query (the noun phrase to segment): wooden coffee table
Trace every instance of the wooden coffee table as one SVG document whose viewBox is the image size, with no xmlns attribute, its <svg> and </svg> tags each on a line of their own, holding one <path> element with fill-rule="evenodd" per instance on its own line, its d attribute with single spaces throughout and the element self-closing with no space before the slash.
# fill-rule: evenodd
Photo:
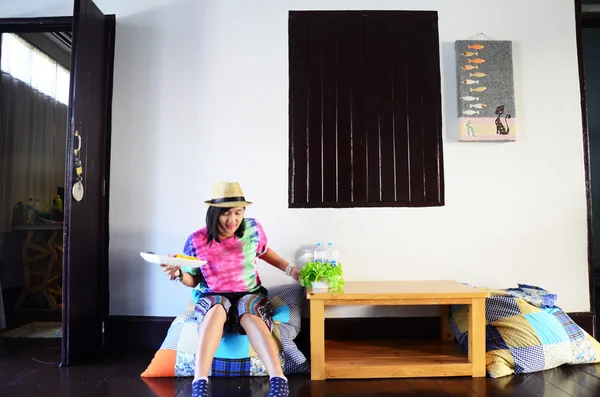
<svg viewBox="0 0 600 397">
<path fill-rule="evenodd" d="M 307 289 L 307 297 L 310 301 L 311 371 L 311 380 L 317 380 L 341 378 L 387 378 L 461 376 L 484 377 L 486 373 L 485 362 L 485 298 L 489 296 L 488 292 L 453 281 L 413 281 L 347 282 L 343 291 L 317 293 Z M 440 305 L 442 331 L 440 340 L 379 340 L 341 341 L 325 340 L 325 328 L 324 307 L 340 305 Z M 453 333 L 450 328 L 448 306 L 452 304 L 469 304 L 469 328 L 468 353 L 454 341 Z"/>
</svg>

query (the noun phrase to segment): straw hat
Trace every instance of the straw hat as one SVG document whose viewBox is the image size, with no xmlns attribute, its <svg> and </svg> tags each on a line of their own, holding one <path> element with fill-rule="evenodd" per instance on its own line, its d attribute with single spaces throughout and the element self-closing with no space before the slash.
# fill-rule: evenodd
<svg viewBox="0 0 600 397">
<path fill-rule="evenodd" d="M 246 200 L 240 185 L 238 182 L 218 182 L 212 185 L 212 192 L 211 199 L 204 202 L 211 206 L 228 208 L 235 207 L 244 207 L 253 203 Z"/>
</svg>

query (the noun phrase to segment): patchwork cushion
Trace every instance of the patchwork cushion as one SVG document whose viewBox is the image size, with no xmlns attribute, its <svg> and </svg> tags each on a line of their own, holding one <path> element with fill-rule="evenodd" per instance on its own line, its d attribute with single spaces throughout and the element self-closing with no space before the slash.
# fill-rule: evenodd
<svg viewBox="0 0 600 397">
<path fill-rule="evenodd" d="M 488 375 L 495 378 L 517 373 L 526 373 L 549 369 L 565 364 L 600 363 L 600 344 L 582 329 L 564 312 L 554 304 L 558 296 L 535 286 L 519 284 L 517 288 L 502 290 L 488 290 L 492 295 L 486 299 L 486 362 Z M 456 339 L 463 347 L 468 348 L 468 307 L 464 305 L 456 305 L 451 307 L 451 325 Z"/>
<path fill-rule="evenodd" d="M 168 330 L 166 338 L 147 369 L 142 373 L 141 377 L 186 377 L 194 375 L 195 356 L 197 348 L 199 323 L 194 319 L 194 309 L 189 309 L 175 319 Z M 305 356 L 298 349 L 294 340 L 300 330 L 301 318 L 301 306 L 303 301 L 304 291 L 300 285 L 295 285 L 284 290 L 270 299 L 274 309 L 273 319 L 274 325 L 272 333 L 279 348 L 279 354 L 284 374 L 305 373 L 309 372 L 310 366 Z M 224 336 L 215 354 L 212 365 L 210 376 L 268 376 L 266 368 L 250 344 L 247 335 L 228 334 Z"/>
</svg>

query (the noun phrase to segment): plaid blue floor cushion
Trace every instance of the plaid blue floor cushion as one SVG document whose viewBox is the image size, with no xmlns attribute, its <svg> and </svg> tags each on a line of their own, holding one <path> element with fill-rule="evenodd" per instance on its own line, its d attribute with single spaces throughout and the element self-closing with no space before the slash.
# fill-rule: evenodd
<svg viewBox="0 0 600 397">
<path fill-rule="evenodd" d="M 171 325 L 163 343 L 150 364 L 141 377 L 185 377 L 194 375 L 194 367 L 198 338 L 198 326 L 192 309 L 185 312 L 176 318 Z M 274 308 L 273 323 L 274 321 L 273 335 L 278 345 L 283 370 L 285 374 L 306 373 L 311 369 L 305 356 L 298 349 L 294 340 L 300 330 L 301 318 L 301 309 L 304 293 L 304 289 L 298 284 L 284 290 L 270 299 Z M 218 348 L 212 363 L 211 376 L 268 376 L 264 365 L 250 344 L 247 335 L 230 334 L 224 336 Z"/>
<path fill-rule="evenodd" d="M 600 361 L 600 344 L 572 321 L 570 317 L 554 304 L 558 296 L 536 286 L 519 284 L 517 288 L 502 290 L 487 289 L 492 295 L 486 299 L 486 365 L 489 376 L 495 378 L 517 373 L 535 372 L 556 367 L 565 364 L 594 363 Z M 455 337 L 463 347 L 468 348 L 468 307 L 464 305 L 457 305 L 451 307 L 451 324 Z"/>
</svg>

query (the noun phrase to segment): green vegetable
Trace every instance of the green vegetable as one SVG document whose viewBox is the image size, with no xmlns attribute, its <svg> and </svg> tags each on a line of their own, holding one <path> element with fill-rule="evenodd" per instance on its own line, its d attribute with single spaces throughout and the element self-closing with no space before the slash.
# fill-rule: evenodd
<svg viewBox="0 0 600 397">
<path fill-rule="evenodd" d="M 338 290 L 343 288 L 344 284 L 343 272 L 341 263 L 336 266 L 332 266 L 331 264 L 319 262 L 307 262 L 304 267 L 302 267 L 300 275 L 300 284 L 305 287 L 311 287 L 313 282 L 322 280 L 326 281 L 333 290 Z"/>
</svg>

